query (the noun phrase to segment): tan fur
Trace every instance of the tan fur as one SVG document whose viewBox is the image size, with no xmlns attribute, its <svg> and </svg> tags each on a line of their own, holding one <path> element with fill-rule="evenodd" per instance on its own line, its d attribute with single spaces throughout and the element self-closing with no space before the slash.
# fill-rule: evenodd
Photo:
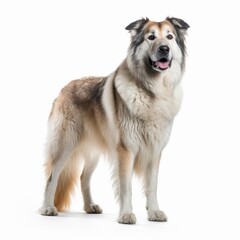
<svg viewBox="0 0 240 240">
<path fill-rule="evenodd" d="M 75 187 L 79 180 L 79 175 L 80 167 L 77 161 L 77 157 L 74 153 L 72 157 L 64 168 L 61 173 L 58 180 L 58 185 L 56 191 L 54 200 L 54 204 L 56 207 L 58 211 L 63 211 L 69 209 L 70 204 L 71 200 L 71 195 L 73 192 Z M 49 179 L 51 175 L 52 169 L 52 165 L 53 167 L 54 163 L 51 158 L 46 162 L 45 167 L 45 171 L 47 179 Z"/>
<path fill-rule="evenodd" d="M 120 204 L 118 223 L 135 224 L 136 218 L 132 211 L 131 197 L 132 193 L 131 184 L 132 175 L 135 171 L 143 180 L 144 190 L 147 200 L 146 205 L 148 212 L 148 220 L 153 221 L 166 221 L 167 217 L 159 208 L 156 197 L 158 169 L 161 153 L 169 139 L 172 127 L 173 119 L 180 109 L 181 97 L 181 88 L 180 84 L 184 65 L 183 52 L 174 39 L 170 40 L 166 36 L 173 26 L 168 22 L 157 23 L 143 19 L 131 24 L 127 27 L 132 33 L 132 43 L 142 42 L 137 48 L 132 44 L 128 52 L 128 56 L 114 72 L 106 77 L 88 77 L 72 81 L 66 86 L 62 90 L 54 103 L 49 117 L 48 136 L 46 147 L 46 173 L 48 180 L 46 185 L 45 198 L 41 213 L 48 216 L 57 215 L 59 211 L 66 210 L 70 204 L 71 195 L 77 182 L 80 180 L 84 203 L 84 210 L 88 213 L 102 213 L 101 208 L 91 199 L 90 184 L 91 177 L 101 155 L 105 156 L 113 166 L 113 177 L 116 196 Z M 160 50 L 163 45 L 169 47 L 169 52 L 161 60 Z M 152 28 L 158 28 L 155 33 L 155 41 L 148 36 L 152 34 Z M 165 69 L 160 67 L 167 61 L 169 65 Z M 137 27 L 142 27 L 145 31 L 135 31 Z M 184 21 L 174 19 L 181 25 Z"/>
<path fill-rule="evenodd" d="M 56 190 L 54 203 L 58 211 L 63 211 L 68 209 L 70 205 L 71 195 L 75 187 L 79 180 L 79 170 L 77 166 L 72 162 L 70 162 L 64 169 L 61 174 L 58 180 L 58 185 Z M 75 159 L 71 160 L 74 161 Z"/>
</svg>

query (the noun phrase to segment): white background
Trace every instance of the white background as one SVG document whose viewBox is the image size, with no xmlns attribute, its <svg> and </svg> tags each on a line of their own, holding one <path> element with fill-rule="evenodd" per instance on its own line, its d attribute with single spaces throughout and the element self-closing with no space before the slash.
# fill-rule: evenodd
<svg viewBox="0 0 240 240">
<path fill-rule="evenodd" d="M 132 238 L 143 237 L 147 239 L 240 239 L 240 197 L 239 193 L 240 175 L 239 160 L 240 112 L 239 58 L 240 54 L 239 9 L 236 1 L 176 1 L 167 0 L 111 1 L 104 0 L 72 1 L 0 1 L 0 107 L 1 119 L 0 129 L 1 151 L 0 185 L 1 189 L 1 228 L 0 235 L 7 233 L 3 239 L 94 239 L 98 237 L 108 239 Z M 44 217 L 37 214 L 42 202 L 44 189 L 43 153 L 48 115 L 50 111 L 52 102 L 62 87 L 72 80 L 82 76 L 95 75 L 106 76 L 114 70 L 125 57 L 130 39 L 129 34 L 124 28 L 130 23 L 142 17 L 148 17 L 152 20 L 161 21 L 168 15 L 184 19 L 191 27 L 187 38 L 188 54 L 186 72 L 183 79 L 184 99 L 181 111 L 176 118 L 170 142 L 164 152 L 160 168 L 158 197 L 161 209 L 165 211 L 169 219 L 168 223 L 151 223 L 146 220 L 145 201 L 138 181 L 134 179 L 133 203 L 138 222 L 133 227 L 117 224 L 118 207 L 114 199 L 107 162 L 102 161 L 92 179 L 94 200 L 102 206 L 104 213 L 100 215 L 85 215 L 82 210 L 82 201 L 79 188 L 76 190 L 70 212 L 61 214 L 57 217 Z"/>
</svg>

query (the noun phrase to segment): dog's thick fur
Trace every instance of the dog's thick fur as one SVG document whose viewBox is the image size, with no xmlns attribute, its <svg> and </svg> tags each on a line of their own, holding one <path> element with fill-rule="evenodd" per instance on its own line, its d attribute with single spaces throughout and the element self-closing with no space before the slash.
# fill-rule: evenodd
<svg viewBox="0 0 240 240">
<path fill-rule="evenodd" d="M 51 216 L 55 215 L 69 206 L 70 202 L 70 195 L 76 183 L 80 180 L 84 203 L 84 210 L 88 213 L 102 213 L 101 209 L 92 199 L 90 192 L 90 179 L 101 155 L 105 155 L 114 167 L 113 175 L 117 198 L 120 204 L 118 223 L 133 224 L 137 221 L 132 211 L 131 194 L 131 179 L 134 172 L 141 177 L 146 197 L 146 205 L 149 221 L 166 221 L 167 217 L 159 208 L 157 200 L 157 184 L 158 170 L 161 154 L 169 139 L 174 118 L 180 108 L 182 92 L 180 84 L 185 65 L 185 34 L 189 26 L 183 20 L 169 17 L 161 22 L 154 22 L 147 19 L 141 19 L 130 24 L 125 28 L 131 32 L 131 42 L 126 59 L 122 63 L 113 73 L 106 77 L 90 77 L 72 81 L 64 87 L 54 103 L 49 119 L 49 126 L 46 150 L 46 168 L 47 180 L 44 203 L 41 209 L 41 214 Z"/>
</svg>

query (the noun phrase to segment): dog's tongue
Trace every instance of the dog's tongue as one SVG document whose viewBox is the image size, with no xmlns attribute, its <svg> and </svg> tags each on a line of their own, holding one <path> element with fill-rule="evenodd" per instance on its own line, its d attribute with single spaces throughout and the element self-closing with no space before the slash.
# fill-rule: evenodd
<svg viewBox="0 0 240 240">
<path fill-rule="evenodd" d="M 155 62 L 155 65 L 163 69 L 168 68 L 170 62 L 168 61 L 164 62 L 159 61 Z"/>
</svg>

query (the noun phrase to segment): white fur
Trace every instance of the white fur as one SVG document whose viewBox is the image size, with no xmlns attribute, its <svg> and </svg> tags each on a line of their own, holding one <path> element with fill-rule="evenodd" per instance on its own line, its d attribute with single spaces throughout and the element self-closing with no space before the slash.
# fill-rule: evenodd
<svg viewBox="0 0 240 240">
<path fill-rule="evenodd" d="M 60 110 L 66 99 L 72 104 L 67 97 L 71 98 L 75 90 L 80 84 L 72 88 L 68 87 L 63 98 L 58 101 L 60 105 L 50 118 L 47 151 L 51 164 L 51 178 L 47 184 L 44 203 L 40 213 L 44 215 L 57 215 L 57 210 L 54 205 L 54 199 L 59 177 L 66 164 L 77 157 L 73 154 L 79 155 L 84 166 L 81 176 L 81 185 L 85 211 L 89 213 L 102 213 L 101 208 L 93 201 L 90 190 L 90 179 L 101 154 L 106 154 L 113 167 L 113 176 L 116 196 L 119 201 L 120 207 L 118 221 L 122 223 L 133 224 L 137 221 L 133 211 L 131 196 L 132 196 L 132 177 L 134 170 L 142 177 L 144 192 L 146 196 L 146 206 L 148 213 L 148 220 L 153 221 L 166 221 L 167 217 L 159 208 L 157 198 L 157 185 L 159 164 L 162 152 L 168 142 L 171 132 L 173 121 L 180 108 L 182 96 L 181 80 L 182 74 L 182 54 L 175 40 L 166 40 L 167 29 L 162 31 L 154 30 L 159 42 L 155 43 L 146 39 L 135 52 L 130 48 L 126 59 L 119 68 L 106 79 L 101 98 L 101 105 L 91 106 L 92 111 L 99 107 L 104 110 L 99 109 L 95 122 L 86 117 L 89 113 L 83 109 L 67 108 L 66 117 Z M 156 74 L 151 78 L 145 68 L 146 63 L 142 60 L 147 54 L 154 57 L 154 52 L 158 49 L 159 43 L 168 45 L 170 49 L 171 67 L 160 74 Z M 116 107 L 118 103 L 121 109 L 119 117 Z M 83 101 L 86 97 L 83 92 L 79 99 Z M 134 28 L 131 32 L 133 38 L 137 32 Z M 83 79 L 85 86 L 92 83 Z M 138 62 L 137 70 L 134 65 L 137 61 Z M 116 91 L 119 97 L 116 101 Z M 141 86 L 137 81 L 142 80 Z M 71 165 L 70 171 L 74 169 Z"/>
<path fill-rule="evenodd" d="M 107 134 L 109 135 L 108 139 L 112 139 L 108 143 L 110 147 L 108 148 L 111 149 L 111 145 L 116 146 L 119 141 L 119 134 L 118 130 L 116 114 L 115 113 L 114 98 L 112 88 L 113 90 L 113 82 L 115 74 L 115 72 L 109 76 L 105 86 L 104 89 L 102 100 L 102 104 L 105 110 L 107 122 L 109 127 L 108 130 L 109 130 Z"/>
</svg>

